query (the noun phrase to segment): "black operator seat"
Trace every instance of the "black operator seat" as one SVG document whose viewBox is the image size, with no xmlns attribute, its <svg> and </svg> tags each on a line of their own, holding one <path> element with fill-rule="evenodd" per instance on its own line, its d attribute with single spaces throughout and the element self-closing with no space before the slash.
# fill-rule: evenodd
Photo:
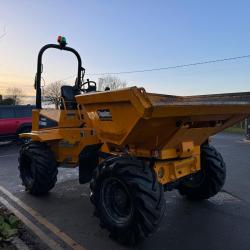
<svg viewBox="0 0 250 250">
<path fill-rule="evenodd" d="M 61 88 L 61 96 L 64 100 L 65 105 L 67 110 L 73 110 L 77 109 L 77 105 L 76 101 L 75 96 L 76 95 L 80 94 L 80 91 L 75 86 L 63 85 Z M 61 109 L 64 109 L 63 100 L 61 104 Z"/>
</svg>

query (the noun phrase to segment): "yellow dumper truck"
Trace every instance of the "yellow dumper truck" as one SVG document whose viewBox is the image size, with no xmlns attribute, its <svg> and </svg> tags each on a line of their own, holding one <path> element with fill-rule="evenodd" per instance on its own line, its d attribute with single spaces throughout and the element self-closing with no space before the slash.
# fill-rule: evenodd
<svg viewBox="0 0 250 250">
<path fill-rule="evenodd" d="M 226 167 L 222 157 L 216 149 L 209 144 L 209 137 L 242 120 L 250 115 L 250 93 L 240 93 L 192 96 L 177 96 L 147 93 L 143 88 L 133 87 L 111 91 L 97 92 L 95 82 L 84 79 L 84 69 L 82 65 L 81 58 L 76 50 L 67 46 L 65 37 L 58 37 L 59 44 L 47 44 L 39 52 L 35 82 L 36 94 L 36 107 L 33 111 L 32 118 L 32 132 L 21 134 L 22 138 L 31 139 L 20 149 L 19 162 L 20 176 L 25 187 L 32 195 L 40 195 L 49 192 L 54 186 L 57 180 L 58 167 L 62 166 L 73 167 L 79 166 L 79 182 L 82 184 L 90 182 L 90 199 L 95 208 L 95 213 L 100 219 L 101 225 L 109 231 L 113 238 L 122 243 L 135 243 L 142 237 L 147 237 L 156 231 L 164 215 L 165 205 L 164 191 L 178 189 L 181 195 L 193 200 L 200 200 L 207 199 L 217 194 L 223 186 L 226 176 Z M 65 85 L 61 87 L 61 104 L 60 109 L 48 109 L 42 108 L 41 88 L 42 58 L 43 52 L 50 48 L 72 52 L 76 57 L 78 62 L 76 82 L 74 86 Z"/>
</svg>

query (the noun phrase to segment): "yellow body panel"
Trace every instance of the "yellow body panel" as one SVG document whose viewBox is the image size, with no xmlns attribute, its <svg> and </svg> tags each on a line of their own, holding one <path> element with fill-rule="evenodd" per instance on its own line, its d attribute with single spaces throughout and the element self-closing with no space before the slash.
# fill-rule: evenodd
<svg viewBox="0 0 250 250">
<path fill-rule="evenodd" d="M 154 168 L 158 178 L 158 180 L 161 184 L 165 184 L 171 182 L 173 182 L 183 177 L 194 173 L 200 170 L 200 163 L 199 156 L 195 157 L 191 157 L 184 159 L 180 160 L 164 161 L 159 161 L 155 164 Z"/>
</svg>

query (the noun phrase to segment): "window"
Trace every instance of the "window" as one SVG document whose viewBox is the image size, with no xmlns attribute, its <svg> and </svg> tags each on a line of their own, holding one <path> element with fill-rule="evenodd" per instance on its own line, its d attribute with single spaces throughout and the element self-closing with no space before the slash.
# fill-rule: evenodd
<svg viewBox="0 0 250 250">
<path fill-rule="evenodd" d="M 32 109 L 35 107 L 31 106 L 16 106 L 15 109 L 15 113 L 17 118 L 27 117 L 31 117 L 32 115 Z"/>
<path fill-rule="evenodd" d="M 0 107 L 0 119 L 15 118 L 15 116 L 14 107 Z"/>
</svg>

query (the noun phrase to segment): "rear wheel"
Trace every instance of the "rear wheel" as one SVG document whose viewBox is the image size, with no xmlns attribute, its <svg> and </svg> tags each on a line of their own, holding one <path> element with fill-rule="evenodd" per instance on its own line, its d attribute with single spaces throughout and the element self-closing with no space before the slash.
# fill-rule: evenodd
<svg viewBox="0 0 250 250">
<path fill-rule="evenodd" d="M 201 170 L 189 179 L 182 182 L 178 188 L 180 194 L 185 196 L 190 199 L 196 200 L 200 200 L 207 199 L 215 195 L 220 191 L 223 186 L 225 182 L 226 176 L 226 168 L 225 164 L 221 155 L 212 145 L 206 144 L 201 147 Z"/>
<path fill-rule="evenodd" d="M 36 142 L 29 142 L 22 147 L 20 151 L 19 158 L 19 165 L 20 177 L 22 180 L 23 184 L 30 193 L 35 195 L 46 194 L 49 190 L 53 188 L 57 180 L 57 174 L 58 172 L 57 167 L 57 163 L 52 152 L 48 146 L 44 143 Z"/>
<path fill-rule="evenodd" d="M 96 170 L 90 185 L 91 191 L 91 200 L 94 205 L 96 210 L 96 214 L 100 219 L 100 225 L 110 231 L 111 237 L 123 244 L 135 244 L 140 237 L 146 237 L 156 231 L 163 217 L 165 209 L 165 203 L 163 189 L 161 185 L 157 181 L 154 171 L 142 161 L 128 157 L 116 157 L 105 160 Z"/>
</svg>

